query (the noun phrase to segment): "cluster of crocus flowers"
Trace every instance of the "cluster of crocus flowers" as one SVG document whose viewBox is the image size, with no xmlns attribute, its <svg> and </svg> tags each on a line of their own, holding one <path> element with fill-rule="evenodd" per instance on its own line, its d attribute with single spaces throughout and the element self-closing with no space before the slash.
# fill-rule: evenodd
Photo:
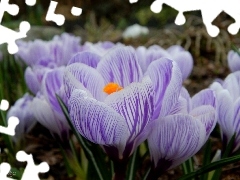
<svg viewBox="0 0 240 180">
<path fill-rule="evenodd" d="M 239 50 L 231 50 L 228 52 L 227 59 L 228 65 L 231 72 L 224 80 L 218 79 L 210 85 L 210 88 L 215 91 L 216 97 L 216 116 L 220 127 L 223 144 L 223 150 L 226 150 L 227 146 L 230 142 L 230 141 L 235 133 L 235 138 L 231 153 L 236 152 L 240 147 L 240 128 L 239 124 L 240 120 L 240 110 L 239 112 L 240 105 L 239 101 L 240 97 L 240 80 L 239 82 L 240 76 L 240 57 Z"/>
<path fill-rule="evenodd" d="M 67 140 L 68 136 L 69 126 L 59 105 L 56 98 L 57 93 L 63 100 L 65 96 L 61 89 L 63 78 L 63 71 L 64 67 L 68 62 L 70 58 L 80 50 L 80 38 L 65 33 L 60 36 L 54 36 L 52 40 L 50 41 L 37 40 L 28 42 L 18 41 L 19 50 L 15 58 L 20 59 L 28 66 L 25 71 L 25 81 L 31 93 L 36 96 L 29 99 L 30 95 L 26 96 L 26 95 L 13 106 L 8 113 L 8 116 L 14 115 L 18 117 L 20 121 L 19 132 L 26 133 L 29 128 L 32 127 L 29 119 L 36 120 L 51 131 L 54 137 L 60 138 L 62 140 Z M 30 126 L 27 130 L 25 126 Z M 24 113 L 26 109 L 28 113 Z"/>
<path fill-rule="evenodd" d="M 200 92 L 191 98 L 186 89 L 182 87 L 182 83 L 189 75 L 193 66 L 192 56 L 180 46 L 172 46 L 166 50 L 156 45 L 148 48 L 142 47 L 134 48 L 130 46 L 108 42 L 101 42 L 94 44 L 87 42 L 83 45 L 79 44 L 80 39 L 64 34 L 60 36 L 56 36 L 50 43 L 39 40 L 32 42 L 19 42 L 20 50 L 17 56 L 24 60 L 28 66 L 25 72 L 25 79 L 29 89 L 35 96 L 31 98 L 29 110 L 35 119 L 51 131 L 54 136 L 66 141 L 68 137 L 69 126 L 57 100 L 56 93 L 67 106 L 71 120 L 76 130 L 84 137 L 94 143 L 99 144 L 114 163 L 116 179 L 123 179 L 129 158 L 140 144 L 147 140 L 152 161 L 152 169 L 148 178 L 156 178 L 161 172 L 180 164 L 192 156 L 201 148 L 208 138 L 216 123 L 215 112 L 215 95 L 212 90 L 208 89 Z"/>
<path fill-rule="evenodd" d="M 233 135 L 235 134 L 235 138 L 234 147 L 232 152 L 234 152 L 239 149 L 240 145 L 240 110 L 239 112 L 240 104 L 240 71 L 236 71 L 228 75 L 224 81 L 220 82 L 215 82 L 209 87 L 212 89 L 216 92 L 216 110 L 218 122 L 220 126 L 222 139 L 224 147 L 225 149 L 227 145 L 230 141 Z"/>
<path fill-rule="evenodd" d="M 132 47 L 115 47 L 102 57 L 96 67 L 92 67 L 88 64 L 79 63 L 76 58 L 81 59 L 81 54 L 78 54 L 73 63 L 68 65 L 65 71 L 64 80 L 64 85 L 66 93 L 69 99 L 67 104 L 72 121 L 79 133 L 87 139 L 97 144 L 100 144 L 105 151 L 115 163 L 115 166 L 122 166 L 133 152 L 144 140 L 148 139 L 150 154 L 154 163 L 153 170 L 149 177 L 154 177 L 159 175 L 159 167 L 163 171 L 180 164 L 196 153 L 201 148 L 208 138 L 216 123 L 214 104 L 215 98 L 213 91 L 209 90 L 205 92 L 200 93 L 191 99 L 185 89 L 182 89 L 182 73 L 176 62 L 166 58 L 156 59 L 150 63 L 145 72 L 140 65 L 140 59 L 138 59 L 136 53 Z M 124 172 L 117 172 L 124 169 L 115 167 L 116 171 L 115 177 L 120 177 L 124 176 Z M 202 98 L 206 98 L 206 103 L 204 100 L 196 101 Z M 93 57 L 92 61 L 96 61 Z"/>
</svg>

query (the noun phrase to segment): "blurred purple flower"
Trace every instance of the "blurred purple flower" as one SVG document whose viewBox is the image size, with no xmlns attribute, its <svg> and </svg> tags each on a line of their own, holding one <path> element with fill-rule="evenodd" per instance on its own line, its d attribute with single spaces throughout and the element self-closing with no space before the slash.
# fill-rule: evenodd
<svg viewBox="0 0 240 180">
<path fill-rule="evenodd" d="M 73 36 L 66 33 L 63 33 L 61 36 L 55 35 L 51 41 L 49 41 L 38 40 L 27 42 L 21 41 L 17 41 L 18 46 L 19 50 L 16 56 L 21 58 L 28 66 L 43 65 L 46 67 L 52 66 L 53 62 L 56 66 L 59 66 L 66 65 L 71 57 L 80 50 L 80 38 L 78 37 Z"/>
<path fill-rule="evenodd" d="M 57 100 L 56 95 L 56 94 L 60 96 L 66 104 L 66 99 L 65 94 L 63 88 L 63 77 L 64 67 L 60 67 L 46 72 L 42 80 L 41 89 L 33 100 L 32 104 L 32 108 L 31 108 L 34 116 L 37 120 L 37 121 L 50 130 L 54 137 L 56 137 L 55 134 L 57 134 L 63 141 L 68 139 L 69 127 L 69 126 L 65 117 Z"/>
<path fill-rule="evenodd" d="M 171 113 L 179 97 L 182 85 L 182 80 L 181 73 L 175 62 L 168 59 L 163 59 L 157 60 L 150 64 L 144 76 L 141 68 L 138 62 L 134 49 L 130 47 L 115 47 L 102 57 L 96 68 L 94 68 L 82 63 L 75 63 L 68 65 L 65 71 L 64 84 L 67 98 L 70 98 L 67 105 L 69 109 L 71 119 L 79 133 L 92 142 L 102 145 L 108 155 L 114 159 L 128 158 L 137 146 L 146 139 L 150 131 L 147 127 L 148 123 L 155 118 L 163 117 Z M 112 91 L 116 87 L 116 89 Z"/>
<path fill-rule="evenodd" d="M 82 63 L 94 68 L 96 68 L 101 58 L 98 54 L 93 53 L 89 51 L 83 51 L 85 52 L 80 52 L 76 54 L 69 60 L 68 65 L 75 63 Z"/>
<path fill-rule="evenodd" d="M 177 62 L 178 65 L 182 73 L 183 80 L 187 79 L 191 72 L 193 68 L 193 59 L 191 54 L 183 48 L 181 46 L 177 45 L 170 46 L 167 50 L 171 56 L 174 61 Z"/>
<path fill-rule="evenodd" d="M 37 65 L 33 67 L 28 67 L 26 68 L 24 76 L 25 80 L 26 83 L 28 88 L 32 93 L 36 95 L 39 92 L 41 85 L 44 74 L 48 71 L 50 71 L 50 69 L 42 66 Z"/>
<path fill-rule="evenodd" d="M 86 51 L 94 53 L 100 56 L 101 56 L 105 55 L 108 51 L 116 46 L 123 46 L 123 44 L 119 43 L 115 44 L 109 41 L 105 41 L 101 42 L 93 43 L 89 42 L 85 42 L 84 45 L 81 46 L 80 51 L 81 52 Z"/>
<path fill-rule="evenodd" d="M 168 58 L 172 57 L 171 56 L 167 51 L 159 46 L 155 45 L 154 45 L 147 48 L 143 46 L 139 46 L 141 47 L 136 48 L 136 54 L 143 72 L 145 72 L 150 64 L 155 60 L 156 60 L 163 57 Z"/>
<path fill-rule="evenodd" d="M 240 145 L 240 110 L 239 112 L 240 106 L 240 71 L 238 71 L 228 75 L 221 85 L 219 82 L 215 82 L 209 87 L 212 89 L 216 92 L 217 99 L 216 104 L 216 109 L 218 122 L 220 126 L 222 139 L 223 141 L 223 145 L 225 148 L 227 144 L 235 133 L 236 133 L 235 142 L 233 152 L 234 152 L 239 149 Z"/>
<path fill-rule="evenodd" d="M 191 72 L 193 67 L 193 59 L 190 53 L 180 46 L 179 45 L 175 45 L 170 47 L 166 50 L 156 45 L 152 45 L 154 46 L 150 46 L 148 49 L 142 46 L 138 47 L 136 50 L 137 56 L 139 60 L 140 65 L 143 71 L 144 72 L 145 72 L 150 63 L 153 62 L 153 61 L 163 57 L 172 59 L 173 60 L 177 63 L 181 71 L 183 80 L 187 79 Z"/>
<path fill-rule="evenodd" d="M 231 49 L 228 53 L 227 57 L 228 65 L 232 73 L 233 72 L 240 70 L 240 57 L 239 53 L 232 50 Z"/>
<path fill-rule="evenodd" d="M 16 142 L 23 138 L 24 134 L 27 133 L 33 128 L 37 121 L 36 120 L 33 115 L 32 110 L 31 112 L 30 108 L 32 105 L 33 96 L 32 96 L 27 93 L 23 96 L 23 97 L 17 100 L 14 105 L 9 110 L 7 114 L 7 119 L 8 119 L 12 116 L 18 117 L 19 121 L 19 123 L 16 128 L 15 131 L 16 133 L 14 137 L 13 135 L 13 140 Z"/>
</svg>

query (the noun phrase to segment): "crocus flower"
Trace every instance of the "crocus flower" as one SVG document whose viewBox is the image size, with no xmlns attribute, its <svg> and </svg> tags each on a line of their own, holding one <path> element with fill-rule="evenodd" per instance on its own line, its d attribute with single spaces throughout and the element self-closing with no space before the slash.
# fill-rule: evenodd
<svg viewBox="0 0 240 180">
<path fill-rule="evenodd" d="M 136 48 L 136 52 L 139 62 L 139 63 L 141 67 L 143 72 L 145 72 L 150 64 L 155 60 L 156 60 L 163 57 L 168 58 L 172 57 L 171 56 L 167 51 L 159 46 L 155 45 L 154 45 L 147 48 L 143 46 L 138 46 L 140 47 Z"/>
<path fill-rule="evenodd" d="M 142 70 L 138 62 L 134 49 L 130 47 L 116 47 L 111 50 L 104 56 L 100 60 L 96 68 L 94 68 L 82 63 L 74 63 L 67 66 L 64 78 L 64 83 L 66 94 L 69 100 L 67 105 L 70 113 L 71 120 L 80 134 L 89 140 L 102 146 L 106 152 L 112 159 L 119 160 L 127 159 L 138 145 L 146 139 L 149 132 L 146 127 L 149 122 L 155 118 L 170 114 L 174 108 L 180 94 L 182 83 L 181 73 L 177 65 L 174 61 L 167 59 L 162 59 L 154 61 L 148 68 L 144 76 Z"/>
<path fill-rule="evenodd" d="M 186 106 L 179 111 L 174 114 L 158 118 L 149 125 L 152 126 L 152 130 L 148 138 L 148 144 L 151 156 L 153 163 L 152 169 L 149 175 L 148 179 L 156 179 L 161 173 L 182 163 L 198 152 L 204 144 L 208 138 L 215 126 L 217 121 L 215 115 L 215 95 L 213 91 L 209 89 L 203 90 L 195 95 L 191 99 L 186 89 L 182 88 L 179 102 L 184 102 L 182 107 Z"/>
<path fill-rule="evenodd" d="M 183 80 L 187 79 L 191 72 L 193 68 L 193 59 L 191 54 L 183 48 L 181 46 L 177 45 L 172 45 L 174 46 L 170 46 L 167 50 L 171 56 L 174 61 L 177 62 L 178 65 L 182 73 Z"/>
<path fill-rule="evenodd" d="M 31 108 L 34 116 L 40 124 L 41 124 L 50 130 L 50 131 L 55 138 L 60 137 L 63 141 L 68 139 L 69 127 L 69 126 L 65 117 L 57 100 L 56 95 L 56 94 L 60 96 L 66 104 L 66 99 L 65 94 L 63 90 L 63 75 L 64 67 L 60 67 L 49 71 L 44 75 L 41 86 L 41 89 L 33 100 Z M 54 136 L 57 135 L 59 136 Z"/>
<path fill-rule="evenodd" d="M 20 121 L 15 130 L 15 136 L 13 136 L 13 140 L 16 142 L 20 140 L 23 136 L 26 132 L 27 133 L 33 128 L 37 121 L 36 120 L 33 115 L 32 110 L 31 112 L 30 108 L 32 105 L 33 96 L 32 96 L 27 93 L 23 96 L 23 97 L 17 100 L 14 105 L 9 110 L 7 114 L 7 119 L 8 119 L 12 116 L 14 116 L 18 118 L 19 120 Z"/>
<path fill-rule="evenodd" d="M 18 54 L 17 52 L 16 57 L 20 57 L 28 66 L 41 65 L 45 64 L 46 67 L 50 62 L 50 66 L 53 62 L 56 66 L 59 66 L 66 65 L 71 57 L 80 50 L 80 39 L 81 38 L 72 36 L 64 32 L 61 36 L 57 36 L 59 35 L 54 36 L 52 40 L 50 41 L 37 40 L 28 42 L 20 41 L 22 40 L 18 41 L 17 42 L 19 49 Z"/>
<path fill-rule="evenodd" d="M 42 82 L 43 77 L 47 71 L 50 71 L 50 68 L 47 68 L 43 66 L 37 65 L 33 67 L 27 67 L 24 74 L 25 81 L 29 90 L 34 94 L 36 95 L 40 90 L 40 89 Z"/>
<path fill-rule="evenodd" d="M 80 41 L 81 41 L 80 37 L 76 37 L 68 34 L 66 33 L 64 33 L 60 36 L 54 36 L 52 42 L 51 40 L 50 46 L 51 56 L 54 61 L 58 66 L 67 65 L 70 58 L 78 52 L 79 52 L 81 46 L 80 45 Z"/>
<path fill-rule="evenodd" d="M 217 98 L 216 105 L 216 109 L 218 122 L 220 126 L 224 149 L 234 134 L 235 133 L 236 133 L 233 152 L 234 152 L 239 149 L 240 145 L 240 110 L 239 112 L 240 104 L 240 72 L 238 71 L 228 75 L 225 80 L 221 84 L 217 82 L 215 82 L 209 87 L 212 89 L 216 91 Z"/>
<path fill-rule="evenodd" d="M 231 49 L 228 53 L 227 57 L 228 65 L 232 73 L 233 72 L 240 70 L 240 57 L 239 53 L 232 50 Z"/>
<path fill-rule="evenodd" d="M 101 58 L 98 54 L 93 53 L 90 51 L 83 51 L 85 52 L 80 52 L 76 54 L 75 55 L 73 58 L 72 57 L 68 63 L 68 65 L 75 63 L 82 63 L 94 68 L 96 68 Z"/>
<path fill-rule="evenodd" d="M 190 74 L 192 70 L 193 66 L 193 59 L 190 53 L 184 49 L 180 46 L 179 45 L 175 45 L 170 47 L 166 50 L 157 45 L 153 45 L 148 48 L 141 46 L 136 49 L 136 51 L 139 61 L 141 67 L 144 73 L 147 69 L 147 68 L 151 62 L 160 58 L 163 57 L 169 58 L 175 61 L 178 65 L 181 71 L 182 75 L 182 80 L 185 80 Z"/>
</svg>

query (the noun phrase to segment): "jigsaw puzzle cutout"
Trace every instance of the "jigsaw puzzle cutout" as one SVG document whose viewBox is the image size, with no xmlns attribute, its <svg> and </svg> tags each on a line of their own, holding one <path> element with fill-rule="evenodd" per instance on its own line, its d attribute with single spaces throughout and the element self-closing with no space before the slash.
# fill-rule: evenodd
<svg viewBox="0 0 240 180">
<path fill-rule="evenodd" d="M 55 10 L 57 6 L 58 2 L 54 1 L 51 1 L 50 4 L 49 8 L 47 12 L 46 19 L 46 21 L 53 21 L 59 26 L 63 25 L 65 20 L 65 17 L 63 15 L 59 14 L 55 14 Z"/>
<path fill-rule="evenodd" d="M 202 15 L 203 22 L 206 28 L 209 35 L 213 37 L 216 37 L 219 33 L 220 31 L 218 27 L 214 25 L 212 25 L 213 20 L 223 11 L 235 19 L 235 23 L 231 24 L 228 28 L 228 32 L 232 34 L 232 35 L 236 35 L 238 33 L 240 26 L 240 11 L 239 13 L 240 1 L 238 0 L 228 0 L 230 1 L 222 0 L 217 0 L 219 1 L 211 0 L 180 0 L 182 1 L 176 0 L 155 0 L 152 4 L 150 8 L 154 13 L 158 13 L 162 10 L 162 5 L 165 4 L 173 8 L 178 11 L 178 14 L 175 20 L 175 24 L 179 25 L 183 25 L 186 21 L 185 17 L 182 13 L 189 11 L 193 11 L 200 10 Z M 138 1 L 139 0 L 130 0 L 130 3 L 134 3 Z"/>
<path fill-rule="evenodd" d="M 49 171 L 49 165 L 45 162 L 40 163 L 39 165 L 35 165 L 32 154 L 28 154 L 23 151 L 18 151 L 16 155 L 16 159 L 21 162 L 27 162 L 25 169 L 21 178 L 21 180 L 27 180 L 31 179 L 32 180 L 40 180 L 39 176 L 37 175 L 40 173 L 45 173 Z M 0 164 L 0 179 L 3 180 L 16 180 L 8 177 L 6 176 L 9 174 L 11 167 L 8 163 L 4 162 Z"/>
<path fill-rule="evenodd" d="M 22 21 L 19 26 L 19 32 L 14 31 L 8 28 L 3 26 L 0 24 L 0 44 L 7 43 L 8 45 L 8 51 L 10 54 L 14 54 L 18 52 L 18 47 L 15 41 L 19 39 L 27 37 L 27 33 L 30 29 L 31 27 L 28 21 Z M 45 19 L 48 21 L 52 21 L 56 23 L 56 24 L 60 26 L 64 24 L 65 20 L 64 16 L 60 14 L 55 14 L 55 10 L 57 6 L 58 2 L 54 1 L 50 1 L 50 5 Z M 9 4 L 9 0 L 1 0 L 0 3 L 0 22 L 1 24 L 3 17 L 4 13 L 6 12 L 13 16 L 15 16 L 19 13 L 19 9 L 18 5 L 14 4 Z M 80 16 L 82 12 L 82 9 L 77 7 L 73 6 L 71 10 L 72 15 L 76 16 Z M 36 0 L 25 0 L 25 3 L 29 6 L 33 6 L 36 4 Z"/>
<path fill-rule="evenodd" d="M 48 21 L 52 21 L 54 22 L 59 26 L 63 25 L 65 21 L 65 17 L 63 15 L 59 14 L 55 14 L 55 12 L 58 2 L 54 1 L 51 1 L 50 4 L 46 17 L 47 22 Z M 71 9 L 71 14 L 75 16 L 80 16 L 82 12 L 82 9 L 74 6 Z"/>
<path fill-rule="evenodd" d="M 8 52 L 11 54 L 13 54 L 17 52 L 18 50 L 18 48 L 15 42 L 18 39 L 25 38 L 27 33 L 30 29 L 30 24 L 26 21 L 24 21 L 20 23 L 19 28 L 19 32 L 14 31 L 8 28 L 3 26 L 0 23 L 0 33 L 1 31 L 0 38 L 0 44 L 7 43 L 8 43 Z M 0 3 L 0 22 L 2 22 L 2 19 L 5 12 L 9 13 L 9 14 L 14 16 L 18 14 L 19 10 L 19 7 L 15 4 L 9 4 L 9 0 L 1 0 Z M 26 0 L 26 4 L 32 6 L 36 3 L 36 0 Z"/>
<path fill-rule="evenodd" d="M 26 167 L 22 176 L 21 180 L 30 180 L 28 179 L 36 180 L 40 180 L 38 174 L 39 173 L 45 173 L 49 171 L 49 166 L 46 162 L 42 162 L 38 165 L 35 165 L 32 154 L 28 154 L 23 151 L 19 151 L 16 155 L 16 159 L 21 162 L 22 162 L 26 161 L 27 163 Z"/>
<path fill-rule="evenodd" d="M 5 111 L 9 108 L 9 102 L 7 100 L 3 99 L 2 98 L 0 105 L 0 110 Z"/>
<path fill-rule="evenodd" d="M 49 171 L 49 165 L 45 162 L 40 163 L 39 165 L 35 165 L 32 154 L 27 154 L 23 151 L 18 151 L 16 155 L 16 159 L 21 162 L 27 161 L 27 165 L 22 176 L 21 180 L 30 180 L 28 179 L 36 180 L 40 180 L 38 176 L 38 173 L 44 173 Z M 19 120 L 17 117 L 11 116 L 8 120 L 8 127 L 6 127 L 0 126 L 0 133 L 2 133 L 13 136 L 15 135 L 15 129 L 18 124 L 19 124 Z M 11 167 L 8 163 L 4 162 L 0 164 L 0 180 L 16 180 L 8 177 L 6 176 L 9 174 Z M 3 99 L 2 101 L 1 99 L 0 110 L 6 111 L 9 107 L 9 103 L 7 100 Z"/>
<path fill-rule="evenodd" d="M 0 164 L 0 179 L 3 180 L 15 180 L 15 179 L 7 177 L 8 173 L 9 174 L 11 167 L 8 163 L 4 162 Z"/>
<path fill-rule="evenodd" d="M 19 123 L 19 119 L 16 117 L 15 116 L 11 116 L 8 120 L 8 127 L 6 127 L 0 126 L 0 133 L 6 134 L 7 135 L 14 136 L 15 134 L 15 129 L 16 127 Z"/>
<path fill-rule="evenodd" d="M 15 135 L 15 129 L 16 127 L 19 123 L 19 119 L 17 117 L 13 116 L 11 116 L 8 120 L 8 127 L 6 127 L 0 126 L 0 133 L 2 133 L 13 136 Z M 3 99 L 2 101 L 1 99 L 0 110 L 5 111 L 9 108 L 9 103 L 8 101 Z"/>
</svg>

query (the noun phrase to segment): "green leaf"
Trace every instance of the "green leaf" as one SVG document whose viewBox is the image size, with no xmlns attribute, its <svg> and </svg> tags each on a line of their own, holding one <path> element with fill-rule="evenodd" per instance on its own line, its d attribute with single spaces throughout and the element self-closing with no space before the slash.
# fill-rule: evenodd
<svg viewBox="0 0 240 180">
<path fill-rule="evenodd" d="M 182 165 L 184 173 L 184 174 L 188 174 L 194 171 L 193 160 L 192 162 L 192 157 L 190 158 L 183 163 Z"/>
<path fill-rule="evenodd" d="M 232 152 L 234 146 L 235 138 L 235 134 L 234 134 L 231 139 L 226 148 L 223 154 L 222 158 L 227 158 Z M 221 173 L 221 168 L 217 168 L 219 169 L 215 169 L 217 170 L 215 171 L 213 176 L 212 179 L 220 179 Z"/>
<path fill-rule="evenodd" d="M 195 172 L 190 173 L 181 177 L 181 178 L 178 179 L 180 180 L 187 180 L 191 178 L 196 178 L 200 175 L 211 171 L 219 168 L 224 166 L 235 162 L 240 161 L 240 155 L 236 155 L 238 156 L 235 156 L 227 158 L 222 159 L 216 162 L 214 162 L 203 167 Z"/>
<path fill-rule="evenodd" d="M 209 139 L 206 144 L 204 150 L 203 163 L 203 167 L 210 163 L 211 161 L 211 152 L 212 144 L 210 139 Z M 206 174 L 201 175 L 200 179 L 202 180 L 206 180 L 208 176 L 207 172 Z"/>
</svg>

